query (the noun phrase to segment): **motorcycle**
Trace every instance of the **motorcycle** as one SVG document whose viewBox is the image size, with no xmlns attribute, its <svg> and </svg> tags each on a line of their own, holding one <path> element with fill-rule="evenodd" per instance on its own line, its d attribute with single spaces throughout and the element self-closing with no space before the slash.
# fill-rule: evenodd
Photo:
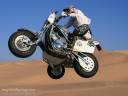
<svg viewBox="0 0 128 96">
<path fill-rule="evenodd" d="M 87 78 L 89 78 L 93 76 L 97 73 L 98 69 L 98 62 L 97 58 L 92 54 L 94 53 L 96 46 L 100 51 L 101 49 L 99 42 L 94 41 L 84 40 L 79 36 L 75 36 L 72 38 L 78 38 L 76 39 L 69 39 L 71 38 L 69 34 L 68 30 L 66 30 L 64 26 L 58 25 L 58 21 L 62 18 L 57 15 L 57 12 L 52 12 L 48 17 L 43 26 L 42 27 L 40 32 L 33 32 L 27 29 L 23 28 L 19 29 L 10 36 L 8 43 L 9 50 L 10 50 L 12 54 L 16 56 L 21 58 L 25 58 L 31 56 L 35 51 L 37 46 L 39 46 L 42 50 L 43 57 L 43 61 L 47 62 L 48 66 L 47 71 L 48 75 L 53 79 L 59 79 L 64 76 L 65 72 L 65 68 L 74 68 L 77 74 L 82 77 Z"/>
</svg>

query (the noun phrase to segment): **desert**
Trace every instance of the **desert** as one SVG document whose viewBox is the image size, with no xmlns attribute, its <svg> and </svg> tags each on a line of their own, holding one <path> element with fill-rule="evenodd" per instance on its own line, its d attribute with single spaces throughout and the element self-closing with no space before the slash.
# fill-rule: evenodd
<svg viewBox="0 0 128 96">
<path fill-rule="evenodd" d="M 99 70 L 97 74 L 94 77 L 90 78 L 83 78 L 77 75 L 74 70 L 73 68 L 66 68 L 66 72 L 64 76 L 61 79 L 57 80 L 51 79 L 47 74 L 47 67 L 48 65 L 44 62 L 40 60 L 22 60 L 18 61 L 2 62 L 0 64 L 0 96 L 68 96 L 66 95 L 75 96 L 128 96 L 128 50 L 123 50 L 125 51 L 106 51 L 96 52 L 95 55 L 97 58 L 99 62 Z"/>
</svg>

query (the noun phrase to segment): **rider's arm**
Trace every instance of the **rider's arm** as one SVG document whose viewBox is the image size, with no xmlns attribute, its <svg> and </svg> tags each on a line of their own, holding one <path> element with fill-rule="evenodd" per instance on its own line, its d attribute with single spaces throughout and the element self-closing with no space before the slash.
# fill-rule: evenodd
<svg viewBox="0 0 128 96">
<path fill-rule="evenodd" d="M 60 22 L 58 21 L 64 17 L 67 17 L 68 16 L 66 12 L 62 11 L 63 12 L 56 17 L 56 22 Z"/>
<path fill-rule="evenodd" d="M 76 13 L 72 13 L 67 15 L 69 15 L 69 16 L 73 18 L 77 17 L 77 14 Z"/>
<path fill-rule="evenodd" d="M 66 12 L 64 11 L 60 14 L 64 17 L 70 16 L 68 17 L 70 17 L 66 25 L 65 24 L 65 28 L 68 28 L 72 26 L 74 22 L 74 17 L 76 17 L 76 14 L 73 13 L 69 14 Z"/>
</svg>

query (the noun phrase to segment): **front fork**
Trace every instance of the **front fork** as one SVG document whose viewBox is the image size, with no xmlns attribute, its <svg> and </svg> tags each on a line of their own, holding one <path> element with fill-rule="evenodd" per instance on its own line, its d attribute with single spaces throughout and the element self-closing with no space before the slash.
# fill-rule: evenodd
<svg viewBox="0 0 128 96">
<path fill-rule="evenodd" d="M 43 37 L 43 34 L 44 36 L 43 32 L 40 32 L 34 35 L 36 36 L 35 39 L 37 38 L 38 39 L 33 42 L 34 41 L 32 41 L 25 43 L 29 46 L 37 45 L 42 41 Z"/>
</svg>

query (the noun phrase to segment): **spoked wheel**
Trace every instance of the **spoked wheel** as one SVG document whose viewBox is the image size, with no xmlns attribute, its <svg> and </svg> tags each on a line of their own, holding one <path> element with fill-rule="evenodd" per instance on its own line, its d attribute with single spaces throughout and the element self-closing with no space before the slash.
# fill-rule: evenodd
<svg viewBox="0 0 128 96">
<path fill-rule="evenodd" d="M 55 65 L 53 69 L 51 66 L 48 66 L 47 71 L 48 75 L 53 79 L 59 79 L 64 76 L 65 70 L 64 66 L 60 65 L 56 65 L 56 67 Z"/>
<path fill-rule="evenodd" d="M 30 49 L 32 47 L 26 44 L 29 42 L 31 42 L 30 38 L 24 35 L 21 35 L 17 37 L 16 38 L 14 43 L 16 47 L 19 51 L 26 51 Z"/>
<path fill-rule="evenodd" d="M 36 45 L 30 45 L 28 44 L 34 41 L 35 34 L 34 36 L 31 32 L 25 31 L 18 31 L 14 33 L 10 36 L 8 43 L 9 48 L 10 50 L 15 56 L 24 58 L 27 57 L 31 56 L 35 51 L 36 49 Z"/>
<path fill-rule="evenodd" d="M 93 76 L 97 73 L 98 69 L 98 62 L 96 58 L 93 54 L 87 53 L 84 54 L 86 55 L 82 55 L 81 53 L 81 57 L 84 59 L 78 58 L 78 62 L 76 59 L 74 62 L 74 66 L 76 73 L 82 77 L 88 78 Z"/>
</svg>

